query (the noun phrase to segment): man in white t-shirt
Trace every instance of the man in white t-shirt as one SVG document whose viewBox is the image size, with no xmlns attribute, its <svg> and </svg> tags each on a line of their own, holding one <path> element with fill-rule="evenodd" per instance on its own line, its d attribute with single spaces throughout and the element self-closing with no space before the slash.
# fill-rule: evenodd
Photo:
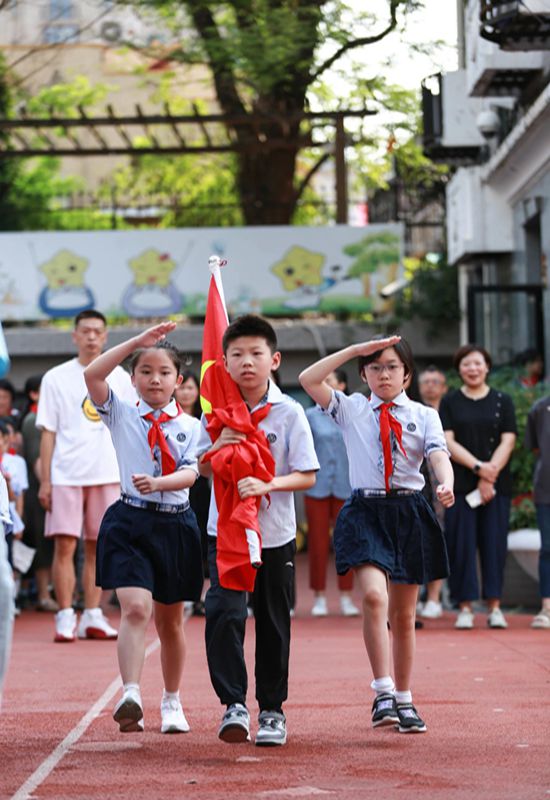
<svg viewBox="0 0 550 800">
<path fill-rule="evenodd" d="M 36 423 L 41 430 L 40 459 L 41 479 L 38 498 L 46 511 L 45 536 L 54 538 L 54 554 L 52 575 L 56 598 L 60 608 L 55 619 L 55 642 L 73 642 L 76 637 L 94 639 L 115 639 L 117 634 L 99 608 L 101 590 L 95 584 L 96 542 L 102 517 L 107 508 L 119 498 L 120 492 L 118 467 L 110 434 L 88 397 L 83 374 L 85 369 L 102 351 L 107 339 L 106 319 L 99 311 L 88 310 L 76 315 L 73 340 L 77 348 L 77 357 L 49 370 L 42 379 Z M 74 559 L 77 543 L 82 534 L 84 541 L 84 564 L 82 577 L 85 609 L 79 623 L 72 605 L 76 581 Z M 107 380 L 119 397 L 132 401 L 136 399 L 129 375 L 122 367 L 116 367 Z"/>
</svg>

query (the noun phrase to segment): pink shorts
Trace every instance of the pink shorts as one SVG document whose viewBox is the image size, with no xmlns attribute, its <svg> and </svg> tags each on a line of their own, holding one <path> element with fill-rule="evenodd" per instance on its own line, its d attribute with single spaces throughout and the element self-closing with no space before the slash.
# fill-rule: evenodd
<svg viewBox="0 0 550 800">
<path fill-rule="evenodd" d="M 101 522 L 107 508 L 120 498 L 120 485 L 116 483 L 93 486 L 52 486 L 51 503 L 52 510 L 46 513 L 44 535 L 48 537 L 59 535 L 65 535 L 92 540 L 97 540 Z"/>
</svg>

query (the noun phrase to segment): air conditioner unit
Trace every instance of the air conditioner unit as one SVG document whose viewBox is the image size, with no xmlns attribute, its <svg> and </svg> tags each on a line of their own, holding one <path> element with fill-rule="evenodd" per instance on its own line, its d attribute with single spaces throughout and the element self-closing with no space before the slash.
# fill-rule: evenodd
<svg viewBox="0 0 550 800">
<path fill-rule="evenodd" d="M 102 23 L 99 34 L 101 39 L 109 43 L 115 43 L 121 41 L 123 36 L 123 32 L 122 25 L 116 21 L 112 20 L 110 21 L 106 21 Z"/>
</svg>

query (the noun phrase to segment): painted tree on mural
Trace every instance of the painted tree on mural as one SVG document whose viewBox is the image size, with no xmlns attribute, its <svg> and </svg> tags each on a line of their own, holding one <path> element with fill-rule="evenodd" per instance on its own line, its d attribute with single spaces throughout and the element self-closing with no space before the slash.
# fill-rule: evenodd
<svg viewBox="0 0 550 800">
<path fill-rule="evenodd" d="M 406 16 L 422 4 L 416 0 L 388 0 L 379 4 L 385 11 L 385 17 L 378 18 L 359 3 L 354 8 L 340 0 L 228 0 L 224 3 L 205 0 L 129 0 L 132 5 L 153 7 L 169 22 L 177 19 L 178 30 L 185 30 L 184 19 L 188 21 L 188 36 L 166 56 L 171 63 L 206 63 L 211 71 L 220 110 L 229 117 L 241 117 L 245 124 L 227 124 L 229 136 L 240 148 L 237 157 L 237 188 L 245 222 L 250 225 L 290 223 L 297 203 L 312 173 L 297 177 L 297 158 L 301 125 L 297 115 L 309 109 L 310 93 L 347 53 L 380 41 L 404 24 Z M 280 143 L 267 152 L 257 149 L 258 142 L 274 142 Z M 282 133 L 277 118 L 287 120 Z M 367 95 L 358 94 L 361 106 Z M 258 114 L 264 118 L 258 124 Z"/>
</svg>

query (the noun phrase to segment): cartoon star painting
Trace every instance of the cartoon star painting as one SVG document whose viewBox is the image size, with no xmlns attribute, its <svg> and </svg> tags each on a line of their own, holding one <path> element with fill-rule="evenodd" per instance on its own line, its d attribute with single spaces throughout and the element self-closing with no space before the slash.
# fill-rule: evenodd
<svg viewBox="0 0 550 800">
<path fill-rule="evenodd" d="M 135 258 L 129 261 L 129 266 L 133 273 L 133 281 L 125 291 L 121 301 L 124 309 L 129 316 L 138 317 L 164 316 L 181 311 L 184 300 L 183 296 L 173 283 L 173 274 L 177 266 L 175 261 L 166 253 L 162 253 L 155 249 L 148 249 Z"/>
<path fill-rule="evenodd" d="M 50 317 L 72 317 L 80 312 L 94 307 L 95 299 L 91 290 L 86 286 L 84 275 L 89 263 L 87 259 L 78 255 L 72 251 L 63 249 L 59 251 L 48 261 L 39 266 L 40 271 L 46 276 L 47 284 L 40 293 L 38 303 L 41 310 Z"/>
<path fill-rule="evenodd" d="M 322 270 L 326 259 L 325 255 L 311 251 L 299 246 L 294 246 L 285 253 L 282 259 L 272 266 L 271 270 L 280 280 L 285 291 L 289 293 L 284 302 L 285 306 L 292 309 L 314 309 L 318 307 L 324 292 L 343 279 L 340 266 L 331 267 L 327 274 Z"/>
</svg>

